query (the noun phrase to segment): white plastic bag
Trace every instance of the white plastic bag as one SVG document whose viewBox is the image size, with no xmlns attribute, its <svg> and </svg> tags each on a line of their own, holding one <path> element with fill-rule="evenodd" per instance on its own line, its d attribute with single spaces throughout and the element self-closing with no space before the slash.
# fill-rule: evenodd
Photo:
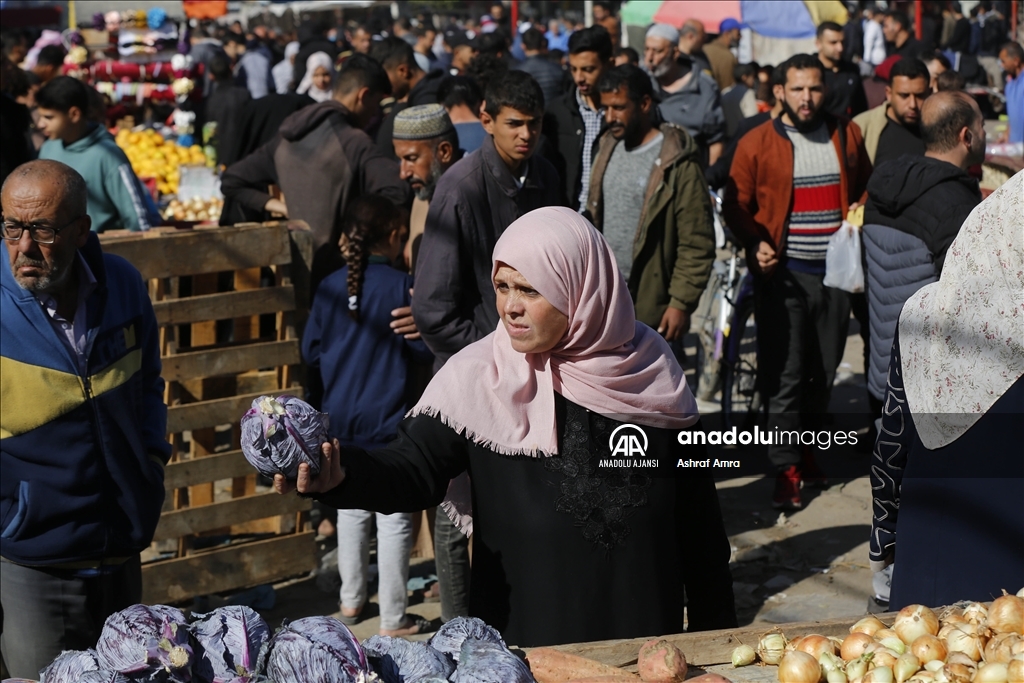
<svg viewBox="0 0 1024 683">
<path fill-rule="evenodd" d="M 826 270 L 823 285 L 836 288 L 852 293 L 864 292 L 864 275 L 861 257 L 861 237 L 858 228 L 844 220 L 841 227 L 831 236 L 827 247 L 826 258 Z"/>
</svg>

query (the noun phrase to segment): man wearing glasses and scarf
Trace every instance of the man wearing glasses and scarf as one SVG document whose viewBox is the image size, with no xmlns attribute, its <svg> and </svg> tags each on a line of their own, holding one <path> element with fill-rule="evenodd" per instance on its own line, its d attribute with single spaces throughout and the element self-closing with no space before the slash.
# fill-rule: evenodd
<svg viewBox="0 0 1024 683">
<path fill-rule="evenodd" d="M 140 553 L 152 540 L 164 499 L 163 468 L 169 456 L 156 318 L 139 272 L 121 258 L 103 254 L 87 213 L 87 190 L 83 176 L 60 162 L 42 159 L 17 167 L 4 183 L 0 197 L 3 209 L 2 236 L 8 266 L 0 269 L 0 541 L 0 594 L 5 624 L 0 642 L 11 676 L 33 679 L 61 651 L 93 647 L 107 615 L 141 601 Z"/>
</svg>

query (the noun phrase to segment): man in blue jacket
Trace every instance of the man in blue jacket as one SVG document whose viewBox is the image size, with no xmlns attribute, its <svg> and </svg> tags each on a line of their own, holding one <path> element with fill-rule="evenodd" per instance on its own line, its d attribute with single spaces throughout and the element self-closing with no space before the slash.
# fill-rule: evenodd
<svg viewBox="0 0 1024 683">
<path fill-rule="evenodd" d="M 137 270 L 120 257 L 103 254 L 87 213 L 87 186 L 80 174 L 58 161 L 38 160 L 15 168 L 2 187 L 4 267 L 0 267 L 0 498 L 0 593 L 4 622 L 0 645 L 12 676 L 33 679 L 62 650 L 94 647 L 106 616 L 141 600 L 140 552 L 152 541 L 164 498 L 163 469 L 169 457 L 157 324 L 145 286 Z"/>
</svg>

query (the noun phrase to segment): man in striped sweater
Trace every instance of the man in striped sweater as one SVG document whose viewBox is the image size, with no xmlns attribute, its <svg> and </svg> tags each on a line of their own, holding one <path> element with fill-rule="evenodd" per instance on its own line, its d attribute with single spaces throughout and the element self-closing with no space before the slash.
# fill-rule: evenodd
<svg viewBox="0 0 1024 683">
<path fill-rule="evenodd" d="M 774 93 L 783 110 L 781 116 L 754 129 L 739 141 L 730 173 L 723 210 L 730 227 L 743 242 L 755 280 L 759 380 L 768 405 L 770 431 L 817 430 L 828 407 L 831 387 L 844 349 L 850 314 L 849 294 L 823 285 L 826 247 L 849 210 L 862 201 L 871 169 L 859 127 L 848 121 L 835 119 L 821 109 L 825 93 L 823 66 L 814 55 L 796 55 L 781 65 L 785 83 L 774 87 Z M 800 490 L 803 483 L 823 485 L 827 481 L 814 460 L 815 449 L 784 437 L 769 447 L 769 456 L 779 471 L 772 505 L 780 509 L 798 509 L 802 504 Z"/>
</svg>

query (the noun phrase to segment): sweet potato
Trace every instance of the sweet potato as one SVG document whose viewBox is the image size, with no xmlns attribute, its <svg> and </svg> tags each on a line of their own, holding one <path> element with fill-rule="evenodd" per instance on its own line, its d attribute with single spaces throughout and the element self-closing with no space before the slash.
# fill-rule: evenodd
<svg viewBox="0 0 1024 683">
<path fill-rule="evenodd" d="M 638 672 L 642 680 L 649 683 L 681 683 L 686 679 L 687 665 L 684 654 L 674 645 L 664 640 L 657 639 L 646 642 L 640 649 L 638 659 Z"/>
<path fill-rule="evenodd" d="M 552 648 L 542 647 L 529 650 L 526 658 L 532 673 L 538 683 L 591 683 L 613 683 L 630 681 L 637 682 L 640 680 L 634 675 L 590 659 L 566 653 Z"/>
<path fill-rule="evenodd" d="M 718 674 L 712 673 L 708 673 L 689 679 L 686 683 L 732 683 L 732 681 Z"/>
</svg>

